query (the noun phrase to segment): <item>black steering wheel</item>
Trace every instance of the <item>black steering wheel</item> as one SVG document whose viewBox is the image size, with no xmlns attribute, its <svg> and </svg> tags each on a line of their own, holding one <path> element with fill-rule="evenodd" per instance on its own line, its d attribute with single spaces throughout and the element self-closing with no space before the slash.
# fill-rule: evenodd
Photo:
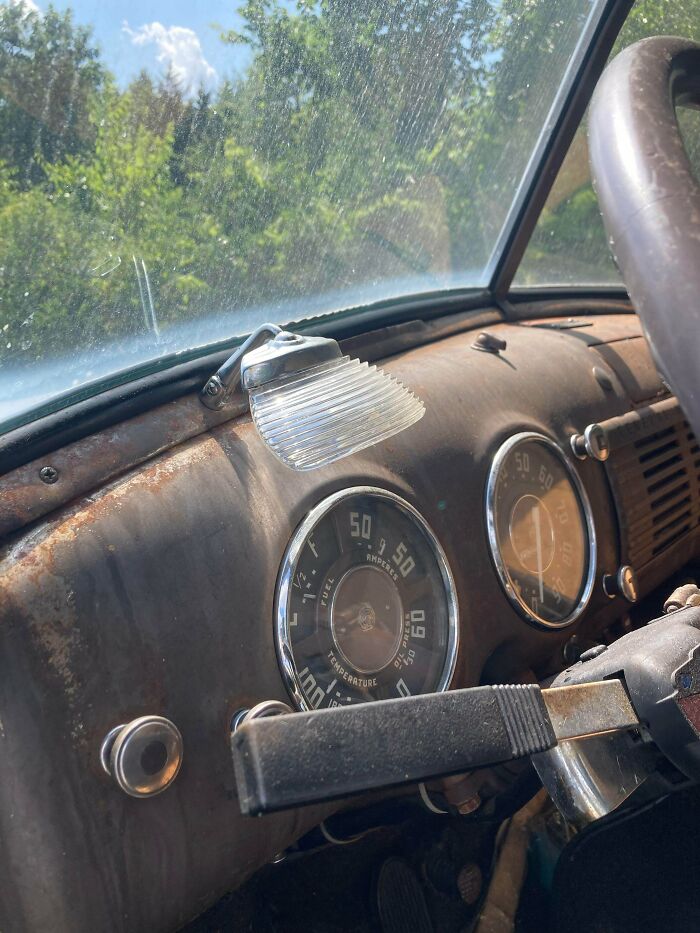
<svg viewBox="0 0 700 933">
<path fill-rule="evenodd" d="M 700 438 L 700 189 L 683 144 L 676 113 L 677 104 L 696 106 L 700 103 L 700 45 L 677 37 L 655 37 L 638 42 L 618 55 L 603 74 L 592 101 L 589 128 L 589 145 L 593 179 L 613 253 L 647 336 L 660 371 L 677 396 L 695 434 Z"/>
</svg>

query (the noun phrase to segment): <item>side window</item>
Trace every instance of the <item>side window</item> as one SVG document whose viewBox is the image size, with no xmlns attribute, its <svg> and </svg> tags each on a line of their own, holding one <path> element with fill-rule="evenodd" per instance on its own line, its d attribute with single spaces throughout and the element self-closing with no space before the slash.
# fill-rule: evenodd
<svg viewBox="0 0 700 933">
<path fill-rule="evenodd" d="M 542 212 L 515 279 L 515 286 L 553 285 L 620 284 L 620 278 L 609 249 L 596 197 L 591 184 L 585 120 L 576 135 Z M 611 57 L 638 40 L 654 35 L 681 35 L 700 42 L 700 0 L 688 0 L 682 4 L 660 3 L 656 0 L 640 0 L 634 6 L 617 41 Z M 679 112 L 679 119 L 689 157 L 700 179 L 700 114 L 697 110 L 684 109 Z"/>
</svg>

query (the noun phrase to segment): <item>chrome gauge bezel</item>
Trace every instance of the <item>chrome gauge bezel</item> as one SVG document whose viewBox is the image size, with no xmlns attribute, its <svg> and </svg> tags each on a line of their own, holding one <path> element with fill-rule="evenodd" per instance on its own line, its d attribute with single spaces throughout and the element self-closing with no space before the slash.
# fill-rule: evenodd
<svg viewBox="0 0 700 933">
<path fill-rule="evenodd" d="M 459 639 L 458 626 L 458 604 L 454 580 L 445 554 L 436 536 L 422 515 L 407 501 L 389 490 L 372 486 L 355 486 L 343 489 L 325 498 L 307 514 L 295 531 L 286 550 L 281 566 L 275 600 L 275 640 L 280 668 L 286 688 L 300 710 L 307 710 L 311 708 L 305 699 L 294 662 L 287 611 L 290 589 L 298 560 L 310 534 L 323 517 L 345 499 L 360 495 L 382 498 L 394 504 L 410 516 L 424 535 L 437 562 L 445 590 L 448 614 L 448 632 L 446 657 L 440 679 L 434 692 L 443 692 L 450 684 L 456 665 Z"/>
<path fill-rule="evenodd" d="M 597 569 L 597 543 L 595 525 L 588 495 L 577 471 L 560 446 L 551 438 L 541 433 L 526 431 L 511 436 L 499 448 L 494 456 L 490 466 L 485 498 L 487 531 L 491 556 L 501 584 L 506 594 L 521 616 L 533 624 L 550 629 L 560 629 L 570 626 L 579 618 L 589 603 L 594 586 Z M 573 611 L 564 619 L 559 622 L 552 622 L 539 616 L 519 597 L 512 584 L 501 554 L 496 527 L 495 508 L 495 496 L 498 479 L 501 468 L 513 449 L 526 441 L 541 443 L 560 461 L 571 481 L 582 507 L 588 539 L 588 570 L 581 596 Z"/>
</svg>

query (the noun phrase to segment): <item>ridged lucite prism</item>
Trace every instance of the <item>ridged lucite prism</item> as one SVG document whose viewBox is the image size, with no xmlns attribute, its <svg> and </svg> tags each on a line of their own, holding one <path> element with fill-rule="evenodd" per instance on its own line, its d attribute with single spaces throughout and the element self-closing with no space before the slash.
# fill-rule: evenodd
<svg viewBox="0 0 700 933">
<path fill-rule="evenodd" d="M 303 471 L 322 467 L 401 432 L 419 420 L 425 412 L 424 404 L 400 382 L 375 366 L 344 356 L 294 374 L 287 375 L 250 390 L 250 408 L 257 429 L 268 446 L 281 461 L 294 470 Z"/>
</svg>

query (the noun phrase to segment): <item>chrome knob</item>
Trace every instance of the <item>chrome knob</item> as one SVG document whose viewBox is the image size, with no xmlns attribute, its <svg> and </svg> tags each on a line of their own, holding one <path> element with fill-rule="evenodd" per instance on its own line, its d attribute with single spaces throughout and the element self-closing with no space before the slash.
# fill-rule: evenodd
<svg viewBox="0 0 700 933">
<path fill-rule="evenodd" d="M 636 574 L 633 568 L 628 565 L 622 565 L 618 570 L 616 574 L 606 574 L 603 578 L 603 588 L 605 592 L 611 599 L 618 595 L 624 597 L 629 603 L 635 603 L 639 597 L 638 583 Z"/>
<path fill-rule="evenodd" d="M 268 700 L 259 703 L 251 709 L 245 708 L 238 710 L 232 718 L 231 725 L 231 732 L 232 734 L 245 723 L 260 718 L 264 718 L 270 716 L 290 714 L 293 711 L 289 705 L 281 701 L 273 700 Z"/>
<path fill-rule="evenodd" d="M 571 440 L 572 451 L 579 460 L 588 457 L 603 462 L 607 460 L 610 452 L 608 439 L 604 428 L 600 424 L 594 423 L 587 426 L 582 435 L 578 434 L 572 435 Z"/>
<path fill-rule="evenodd" d="M 170 720 L 159 716 L 142 716 L 124 725 L 117 726 L 110 731 L 103 741 L 100 753 L 101 763 L 106 772 L 126 794 L 135 797 L 150 797 L 159 794 L 172 784 L 180 769 L 183 756 L 183 743 L 181 733 Z"/>
</svg>

